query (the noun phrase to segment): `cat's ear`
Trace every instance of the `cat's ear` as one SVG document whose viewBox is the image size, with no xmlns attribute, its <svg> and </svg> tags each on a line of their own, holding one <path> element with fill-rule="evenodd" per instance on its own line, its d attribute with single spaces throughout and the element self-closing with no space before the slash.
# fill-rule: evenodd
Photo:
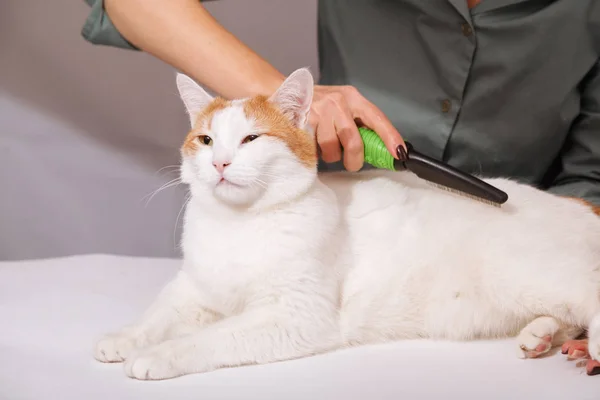
<svg viewBox="0 0 600 400">
<path fill-rule="evenodd" d="M 196 119 L 199 113 L 213 100 L 212 96 L 193 80 L 187 76 L 181 73 L 177 73 L 176 81 L 180 96 L 185 106 L 188 115 L 190 119 L 190 124 L 193 129 Z"/>
<path fill-rule="evenodd" d="M 289 75 L 274 94 L 270 97 L 270 101 L 277 105 L 280 110 L 289 118 L 296 127 L 303 129 L 307 122 L 312 101 L 314 80 L 312 75 L 307 68 L 301 68 Z"/>
</svg>

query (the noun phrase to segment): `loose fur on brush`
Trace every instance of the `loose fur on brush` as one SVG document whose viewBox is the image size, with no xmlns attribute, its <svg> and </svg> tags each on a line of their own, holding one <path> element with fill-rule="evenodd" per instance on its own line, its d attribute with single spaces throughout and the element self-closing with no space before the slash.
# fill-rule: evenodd
<svg viewBox="0 0 600 400">
<path fill-rule="evenodd" d="M 499 209 L 434 188 L 408 172 L 372 171 L 317 174 L 317 149 L 307 119 L 312 99 L 313 79 L 308 69 L 298 69 L 272 96 L 229 101 L 212 97 L 191 79 L 179 73 L 176 81 L 192 127 L 182 147 L 181 177 L 192 193 L 184 216 L 182 267 L 137 322 L 101 339 L 95 346 L 95 359 L 104 362 L 123 362 L 127 376 L 147 380 L 164 379 L 226 367 L 267 363 L 314 355 L 344 347 L 418 338 L 469 340 L 516 336 L 515 351 L 520 358 L 535 357 L 588 329 L 590 358 L 600 361 L 600 220 L 587 205 L 505 179 L 487 179 L 510 195 L 509 202 Z"/>
</svg>

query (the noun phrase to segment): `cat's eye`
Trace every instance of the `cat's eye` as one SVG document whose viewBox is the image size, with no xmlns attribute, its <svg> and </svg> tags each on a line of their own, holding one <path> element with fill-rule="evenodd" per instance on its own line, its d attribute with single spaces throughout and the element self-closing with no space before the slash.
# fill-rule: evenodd
<svg viewBox="0 0 600 400">
<path fill-rule="evenodd" d="M 245 137 L 242 143 L 248 143 L 258 138 L 258 135 L 250 135 L 246 137 Z"/>
<path fill-rule="evenodd" d="M 202 143 L 206 145 L 211 145 L 212 143 L 212 138 L 206 135 L 200 135 L 199 137 L 198 135 L 198 140 Z"/>
</svg>

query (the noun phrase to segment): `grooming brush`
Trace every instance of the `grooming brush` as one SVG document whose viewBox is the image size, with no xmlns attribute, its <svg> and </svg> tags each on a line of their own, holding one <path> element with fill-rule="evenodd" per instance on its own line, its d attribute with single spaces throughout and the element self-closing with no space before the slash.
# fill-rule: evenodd
<svg viewBox="0 0 600 400">
<path fill-rule="evenodd" d="M 422 179 L 438 187 L 494 206 L 499 207 L 508 200 L 508 195 L 497 188 L 473 176 L 463 172 L 451 166 L 424 155 L 415 150 L 411 144 L 405 141 L 407 151 L 400 145 L 397 150 L 399 159 L 394 158 L 389 152 L 383 141 L 374 131 L 364 127 L 357 128 L 364 142 L 364 158 L 365 162 L 377 168 L 387 169 L 393 171 L 402 171 L 407 170 L 412 172 Z"/>
</svg>

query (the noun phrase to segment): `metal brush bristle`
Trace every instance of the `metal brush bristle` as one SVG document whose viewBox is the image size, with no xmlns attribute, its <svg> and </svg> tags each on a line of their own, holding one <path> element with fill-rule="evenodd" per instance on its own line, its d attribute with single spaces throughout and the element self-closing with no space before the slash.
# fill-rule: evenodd
<svg viewBox="0 0 600 400">
<path fill-rule="evenodd" d="M 501 204 L 493 202 L 489 200 L 476 196 L 457 190 L 443 185 L 428 181 L 427 182 L 428 184 L 435 187 L 448 192 L 455 194 L 459 196 L 469 198 L 485 204 L 493 206 L 501 209 Z"/>
</svg>

